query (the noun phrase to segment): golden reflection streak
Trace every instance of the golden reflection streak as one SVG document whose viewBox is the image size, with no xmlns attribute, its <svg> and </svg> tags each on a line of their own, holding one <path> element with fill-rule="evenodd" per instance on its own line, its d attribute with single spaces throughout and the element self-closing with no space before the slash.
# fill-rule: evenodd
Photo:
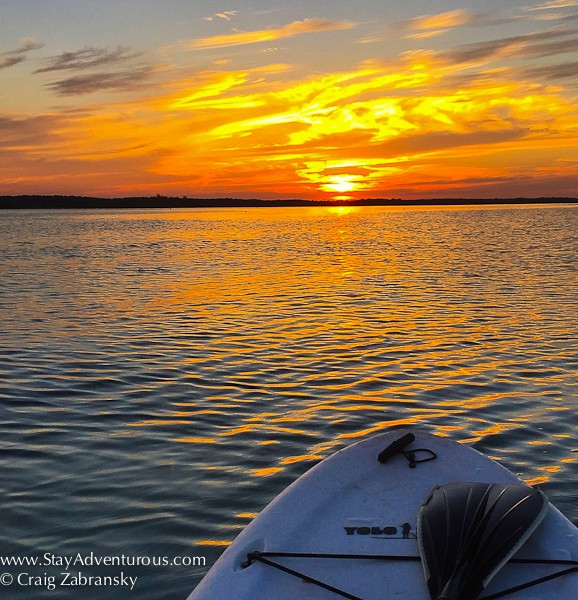
<svg viewBox="0 0 578 600">
<path fill-rule="evenodd" d="M 284 470 L 280 467 L 269 467 L 271 468 L 256 469 L 250 470 L 250 474 L 256 477 L 268 477 L 277 473 Z"/>
<path fill-rule="evenodd" d="M 511 398 L 514 397 L 525 397 L 522 392 L 517 393 L 511 392 L 505 393 L 502 392 L 498 393 L 490 393 L 482 396 L 465 399 L 448 400 L 444 401 L 438 401 L 437 405 L 441 407 L 451 407 L 473 409 L 485 408 L 490 405 L 494 404 L 505 397 Z"/>
<path fill-rule="evenodd" d="M 437 427 L 438 432 L 453 432 L 460 431 L 464 428 L 463 427 L 462 425 L 442 425 Z"/>
<path fill-rule="evenodd" d="M 545 471 L 549 473 L 556 473 L 560 471 L 561 467 L 558 465 L 552 465 L 548 466 L 544 466 L 539 468 L 540 471 Z"/>
<path fill-rule="evenodd" d="M 371 427 L 354 432 L 341 434 L 337 436 L 337 439 L 353 439 L 362 438 L 381 431 L 387 428 L 406 426 L 416 426 L 421 420 L 425 420 L 431 418 L 431 415 L 423 415 L 415 414 L 410 418 L 387 421 L 383 421 Z"/>
<path fill-rule="evenodd" d="M 248 512 L 246 513 L 240 513 L 234 514 L 235 518 L 246 519 L 252 519 L 256 518 L 259 514 L 258 512 Z"/>
<path fill-rule="evenodd" d="M 299 435 L 307 434 L 305 430 L 301 430 L 284 427 L 270 426 L 263 426 L 263 423 L 260 421 L 255 423 L 249 423 L 219 434 L 222 437 L 228 437 L 256 430 L 262 430 L 279 432 L 284 433 L 289 433 Z"/>
<path fill-rule="evenodd" d="M 205 444 L 214 444 L 218 442 L 213 438 L 193 437 L 186 437 L 184 438 L 173 438 L 169 441 L 182 443 Z"/>
<path fill-rule="evenodd" d="M 197 547 L 198 546 L 208 546 L 221 547 L 228 546 L 232 543 L 231 541 L 217 540 L 201 540 L 196 542 Z"/>
<path fill-rule="evenodd" d="M 535 486 L 547 483 L 550 479 L 550 477 L 548 476 L 536 476 L 536 477 L 529 479 L 525 480 L 525 483 L 530 486 Z"/>
<path fill-rule="evenodd" d="M 313 454 L 302 455 L 294 456 L 284 459 L 279 463 L 282 465 L 289 465 L 307 461 L 320 460 L 323 458 L 321 455 Z"/>
<path fill-rule="evenodd" d="M 473 430 L 472 433 L 480 440 L 490 435 L 494 435 L 510 431 L 513 427 L 512 423 L 494 423 L 484 429 L 480 430 Z"/>
<path fill-rule="evenodd" d="M 149 419 L 127 424 L 130 427 L 142 427 L 158 425 L 180 425 L 184 424 L 187 425 L 191 423 L 189 421 L 172 419 Z"/>
</svg>

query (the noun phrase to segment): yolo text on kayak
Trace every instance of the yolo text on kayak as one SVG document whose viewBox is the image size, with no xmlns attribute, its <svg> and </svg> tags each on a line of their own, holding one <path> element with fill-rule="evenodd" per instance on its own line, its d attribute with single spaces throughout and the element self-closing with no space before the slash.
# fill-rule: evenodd
<svg viewBox="0 0 578 600">
<path fill-rule="evenodd" d="M 406 522 L 399 527 L 393 526 L 344 526 L 345 533 L 350 536 L 357 535 L 377 537 L 395 538 L 400 539 L 415 539 L 416 536 L 411 525 Z"/>
</svg>

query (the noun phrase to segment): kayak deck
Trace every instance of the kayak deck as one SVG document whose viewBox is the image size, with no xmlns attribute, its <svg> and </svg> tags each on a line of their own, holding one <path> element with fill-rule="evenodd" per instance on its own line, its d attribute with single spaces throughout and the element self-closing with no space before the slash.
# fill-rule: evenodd
<svg viewBox="0 0 578 600">
<path fill-rule="evenodd" d="M 429 595 L 419 554 L 416 532 L 417 518 L 422 502 L 434 487 L 459 481 L 513 484 L 521 483 L 515 475 L 494 461 L 469 447 L 448 439 L 417 431 L 412 448 L 427 448 L 436 458 L 410 467 L 407 458 L 397 453 L 382 464 L 376 458 L 388 444 L 405 434 L 406 430 L 395 430 L 366 439 L 340 451 L 315 466 L 285 490 L 238 536 L 191 595 L 188 600 L 278 599 L 333 600 L 339 597 L 336 593 L 258 560 L 247 566 L 247 556 L 250 552 L 311 554 L 315 556 L 285 556 L 265 557 L 292 571 L 304 574 L 362 600 L 404 599 L 409 600 L 429 600 Z M 546 516 L 515 558 L 578 560 L 578 529 L 550 504 Z M 537 577 L 560 571 L 560 565 L 533 565 L 515 563 L 504 566 L 481 596 L 486 596 Z M 578 573 L 556 579 L 510 596 L 515 599 L 575 597 L 578 591 Z M 408 560 L 358 558 L 383 555 L 414 557 Z M 350 555 L 346 558 L 327 557 L 321 555 Z"/>
</svg>

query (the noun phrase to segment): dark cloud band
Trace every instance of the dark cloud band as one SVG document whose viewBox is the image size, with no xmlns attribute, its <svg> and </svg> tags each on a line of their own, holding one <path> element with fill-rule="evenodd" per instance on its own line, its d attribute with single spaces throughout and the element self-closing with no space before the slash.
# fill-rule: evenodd
<svg viewBox="0 0 578 600">
<path fill-rule="evenodd" d="M 27 53 L 40 48 L 44 45 L 30 38 L 25 38 L 21 43 L 21 45 L 16 49 L 4 52 L 0 52 L 0 70 L 5 69 L 25 61 Z"/>
<path fill-rule="evenodd" d="M 151 66 L 145 65 L 133 69 L 117 72 L 100 72 L 70 77 L 50 83 L 47 87 L 59 95 L 66 96 L 87 94 L 105 90 L 116 91 L 124 91 L 142 87 L 145 81 L 149 79 L 153 74 L 154 70 Z"/>
<path fill-rule="evenodd" d="M 124 64 L 134 58 L 142 55 L 142 52 L 133 52 L 130 47 L 119 46 L 113 50 L 109 50 L 105 48 L 87 47 L 80 50 L 72 52 L 67 52 L 48 58 L 46 66 L 36 70 L 35 73 L 41 73 L 65 70 L 82 70 L 105 66 L 120 64 Z"/>
</svg>

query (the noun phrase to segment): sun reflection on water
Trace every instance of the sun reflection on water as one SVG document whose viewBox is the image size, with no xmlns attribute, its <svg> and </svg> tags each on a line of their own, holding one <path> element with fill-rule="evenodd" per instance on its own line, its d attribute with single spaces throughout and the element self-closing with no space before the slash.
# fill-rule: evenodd
<svg viewBox="0 0 578 600">
<path fill-rule="evenodd" d="M 33 221 L 7 214 L 0 227 L 16 218 L 11 237 L 0 235 L 0 247 L 8 267 L 3 283 L 3 306 L 10 310 L 3 337 L 2 378 L 12 376 L 6 423 L 22 423 L 18 431 L 6 425 L 2 437 L 34 474 L 36 487 L 21 485 L 34 500 L 35 511 L 24 515 L 44 533 L 47 525 L 36 508 L 58 498 L 50 528 L 59 529 L 68 517 L 60 512 L 71 506 L 84 518 L 89 507 L 109 502 L 110 523 L 133 518 L 143 506 L 162 505 L 151 521 L 151 539 L 168 520 L 171 544 L 182 529 L 183 543 L 218 548 L 228 545 L 243 521 L 318 460 L 352 442 L 394 426 L 418 427 L 465 442 L 497 459 L 530 483 L 541 483 L 578 519 L 573 500 L 577 469 L 576 321 L 578 292 L 575 287 L 577 211 L 571 208 L 415 209 L 410 211 L 348 206 L 310 208 L 243 209 L 154 212 L 43 214 Z M 94 480 L 79 482 L 74 462 L 79 454 Z M 66 508 L 55 490 L 67 492 Z M 6 486 L 22 475 L 11 471 Z"/>
</svg>

